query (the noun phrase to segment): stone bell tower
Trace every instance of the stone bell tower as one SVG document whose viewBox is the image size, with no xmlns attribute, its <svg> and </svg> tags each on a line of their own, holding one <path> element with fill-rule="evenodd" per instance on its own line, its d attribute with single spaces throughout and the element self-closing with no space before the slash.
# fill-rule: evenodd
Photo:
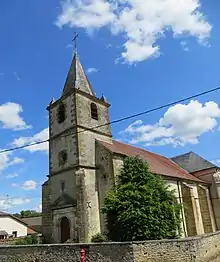
<svg viewBox="0 0 220 262">
<path fill-rule="evenodd" d="M 88 242 L 94 234 L 100 232 L 100 222 L 98 196 L 96 181 L 96 173 L 95 156 L 96 148 L 95 144 L 96 139 L 111 143 L 112 139 L 110 126 L 105 124 L 109 123 L 109 105 L 104 96 L 97 98 L 81 64 L 77 54 L 75 52 L 67 77 L 61 97 L 57 100 L 53 99 L 48 107 L 49 115 L 49 170 L 48 181 L 43 184 L 42 189 L 42 214 L 43 233 L 46 239 L 50 239 L 54 243 L 64 242 L 69 239 L 76 242 Z"/>
</svg>

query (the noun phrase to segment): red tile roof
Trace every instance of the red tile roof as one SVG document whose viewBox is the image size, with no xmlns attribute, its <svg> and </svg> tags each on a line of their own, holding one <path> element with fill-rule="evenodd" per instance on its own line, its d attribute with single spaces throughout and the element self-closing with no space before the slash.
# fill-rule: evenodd
<svg viewBox="0 0 220 262">
<path fill-rule="evenodd" d="M 38 233 L 40 233 L 36 231 L 30 227 L 28 227 L 27 230 L 27 234 L 30 235 L 34 234 Z"/>
<path fill-rule="evenodd" d="M 203 182 L 189 173 L 185 170 L 179 166 L 170 159 L 166 157 L 147 151 L 143 149 L 132 146 L 113 140 L 112 144 L 101 141 L 99 141 L 99 142 L 112 152 L 115 153 L 127 156 L 138 156 L 140 157 L 148 163 L 150 172 L 166 176 L 182 179 L 189 180 L 197 182 Z"/>
</svg>

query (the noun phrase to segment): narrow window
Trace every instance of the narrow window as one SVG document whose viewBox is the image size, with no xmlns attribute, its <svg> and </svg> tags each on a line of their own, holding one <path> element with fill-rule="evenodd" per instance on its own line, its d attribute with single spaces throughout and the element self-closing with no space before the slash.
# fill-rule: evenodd
<svg viewBox="0 0 220 262">
<path fill-rule="evenodd" d="M 65 189 L 65 181 L 61 181 L 61 192 L 63 193 Z"/>
<path fill-rule="evenodd" d="M 17 231 L 13 231 L 12 234 L 15 239 L 17 236 Z"/>
<path fill-rule="evenodd" d="M 97 105 L 95 103 L 91 103 L 91 117 L 96 120 L 98 120 L 98 114 Z"/>
<path fill-rule="evenodd" d="M 66 150 L 61 150 L 63 151 L 59 152 L 59 164 L 60 166 L 65 164 L 67 162 L 67 158 L 68 158 Z"/>
<path fill-rule="evenodd" d="M 61 103 L 58 109 L 58 117 L 57 115 L 58 119 L 58 122 L 61 123 L 65 121 L 66 117 L 65 109 L 65 105 L 62 103 Z"/>
</svg>

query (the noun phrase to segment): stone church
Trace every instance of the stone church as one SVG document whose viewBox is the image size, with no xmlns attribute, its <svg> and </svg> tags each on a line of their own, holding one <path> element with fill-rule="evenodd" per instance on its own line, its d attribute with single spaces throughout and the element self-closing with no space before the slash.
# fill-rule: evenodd
<svg viewBox="0 0 220 262">
<path fill-rule="evenodd" d="M 215 231 L 220 228 L 220 175 L 217 167 L 193 153 L 170 159 L 160 155 L 113 140 L 109 123 L 109 109 L 110 105 L 104 96 L 100 98 L 96 97 L 95 93 L 88 79 L 76 53 L 73 58 L 61 96 L 58 100 L 52 99 L 48 107 L 49 115 L 49 172 L 48 179 L 42 186 L 42 229 L 46 242 L 60 243 L 69 240 L 76 242 L 89 242 L 92 236 L 99 232 L 105 232 L 105 219 L 100 211 L 107 193 L 116 183 L 116 178 L 123 164 L 123 159 L 127 156 L 139 156 L 148 162 L 150 171 L 156 175 L 162 175 L 165 181 L 169 184 L 171 189 L 175 189 L 177 199 L 184 207 L 181 212 L 182 224 L 181 237 L 192 236 Z"/>
</svg>

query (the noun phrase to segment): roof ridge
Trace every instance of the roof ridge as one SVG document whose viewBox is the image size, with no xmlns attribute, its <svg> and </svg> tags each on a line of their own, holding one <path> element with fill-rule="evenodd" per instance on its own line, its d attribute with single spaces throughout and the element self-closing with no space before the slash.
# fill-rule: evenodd
<svg viewBox="0 0 220 262">
<path fill-rule="evenodd" d="M 135 149 L 133 150 L 138 152 L 134 152 L 134 154 L 140 152 L 140 155 L 143 159 L 147 157 L 147 156 L 144 157 L 144 154 L 148 154 L 148 157 L 152 157 L 153 158 L 152 161 L 157 161 L 163 166 L 169 169 L 172 169 L 173 174 L 179 175 L 182 176 L 182 180 L 184 178 L 189 180 L 193 180 L 199 182 L 205 182 L 197 178 L 188 172 L 188 171 L 181 167 L 171 159 L 165 156 L 161 155 L 157 153 L 152 152 L 145 149 L 127 144 L 117 140 L 113 140 L 113 144 L 107 143 L 108 142 L 103 142 L 104 144 L 109 145 L 110 149 L 109 147 L 108 149 L 114 152 L 114 149 L 116 153 L 120 153 L 124 155 L 129 155 L 129 153 L 124 149 L 125 150 L 119 148 L 119 151 L 116 150 L 118 149 L 110 148 L 115 145 L 116 147 L 121 145 L 126 147 L 131 149 L 130 150 Z M 165 175 L 169 176 L 169 172 L 161 173 L 160 174 L 158 170 L 158 174 Z M 142 152 L 143 155 L 141 155 Z"/>
<path fill-rule="evenodd" d="M 189 152 L 181 154 L 171 157 L 171 159 L 181 156 L 191 155 L 189 154 L 194 153 L 193 151 L 189 151 Z"/>
<path fill-rule="evenodd" d="M 210 161 L 199 155 L 199 154 L 192 151 L 191 150 L 188 154 L 184 154 L 173 157 L 170 159 L 172 160 L 177 164 L 185 169 L 190 173 L 196 172 L 202 170 L 210 168 L 214 168 L 218 166 L 214 164 Z"/>
<path fill-rule="evenodd" d="M 160 154 L 149 151 L 141 147 L 137 147 L 132 145 L 117 141 L 118 140 L 113 140 L 113 142 L 116 142 L 127 146 L 132 147 L 136 149 L 144 151 L 151 154 L 161 156 Z"/>
<path fill-rule="evenodd" d="M 169 158 L 163 155 L 150 151 L 147 150 L 140 147 L 136 147 L 125 143 L 119 142 L 116 140 L 112 140 L 117 142 L 125 145 L 128 146 L 138 149 L 153 155 L 163 157 L 161 158 L 166 158 L 167 160 L 171 160 L 175 166 L 179 167 L 179 165 L 178 165 L 173 161 Z M 180 168 L 183 170 L 188 173 L 188 171 L 184 170 L 186 169 Z"/>
<path fill-rule="evenodd" d="M 212 165 L 214 166 L 212 167 L 218 167 L 210 161 L 204 158 L 196 153 L 193 152 L 196 156 L 200 158 L 204 161 Z"/>
</svg>

